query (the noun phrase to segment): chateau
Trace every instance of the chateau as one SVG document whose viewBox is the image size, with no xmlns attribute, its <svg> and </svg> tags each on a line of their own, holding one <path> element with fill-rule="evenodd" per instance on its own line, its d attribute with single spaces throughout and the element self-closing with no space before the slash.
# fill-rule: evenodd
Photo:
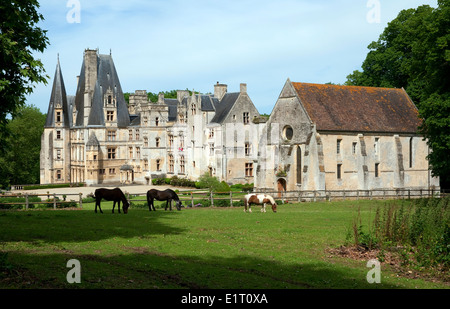
<svg viewBox="0 0 450 309">
<path fill-rule="evenodd" d="M 84 55 L 75 96 L 67 95 L 59 61 L 56 68 L 45 127 L 41 142 L 41 183 L 70 183 L 84 182 L 88 185 L 137 183 L 149 185 L 154 178 L 175 176 L 195 180 L 205 172 L 229 183 L 254 183 L 256 188 L 262 190 L 364 190 L 388 188 L 426 189 L 439 187 L 439 179 L 431 177 L 426 157 L 429 149 L 422 137 L 416 133 L 420 123 L 416 107 L 403 89 L 392 89 L 295 83 L 287 80 L 269 118 L 261 117 L 247 92 L 247 84 L 241 83 L 239 92 L 228 92 L 227 84 L 214 84 L 213 94 L 201 94 L 184 90 L 177 91 L 177 99 L 169 99 L 160 94 L 157 102 L 150 102 L 145 90 L 136 90 L 126 102 L 111 55 L 99 54 L 97 50 L 86 49 Z"/>
</svg>

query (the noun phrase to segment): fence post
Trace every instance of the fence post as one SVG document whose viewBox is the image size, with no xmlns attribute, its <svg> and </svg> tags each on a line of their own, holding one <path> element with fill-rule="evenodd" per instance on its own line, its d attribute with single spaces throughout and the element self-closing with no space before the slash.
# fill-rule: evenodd
<svg viewBox="0 0 450 309">
<path fill-rule="evenodd" d="M 210 192 L 211 206 L 214 206 L 213 196 L 213 192 L 211 190 Z"/>
<path fill-rule="evenodd" d="M 28 194 L 25 194 L 26 205 L 25 209 L 28 210 L 29 206 L 29 203 Z"/>
<path fill-rule="evenodd" d="M 54 193 L 53 196 L 54 199 L 53 204 L 53 208 L 56 209 L 56 193 Z"/>
<path fill-rule="evenodd" d="M 194 202 L 193 195 L 192 191 L 190 192 L 191 198 L 191 207 L 194 208 Z"/>
<path fill-rule="evenodd" d="M 82 208 L 82 194 L 80 191 L 79 196 L 79 207 Z"/>
<path fill-rule="evenodd" d="M 234 207 L 233 206 L 232 191 L 231 192 L 230 190 L 230 207 Z"/>
</svg>

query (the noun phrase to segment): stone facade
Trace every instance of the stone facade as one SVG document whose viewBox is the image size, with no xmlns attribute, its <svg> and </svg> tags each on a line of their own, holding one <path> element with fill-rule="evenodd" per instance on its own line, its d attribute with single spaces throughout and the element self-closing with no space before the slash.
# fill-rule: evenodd
<svg viewBox="0 0 450 309">
<path fill-rule="evenodd" d="M 387 189 L 418 189 L 439 188 L 439 179 L 431 177 L 427 159 L 429 149 L 424 139 L 416 133 L 419 122 L 416 109 L 404 90 L 363 87 L 357 87 L 293 83 L 288 79 L 275 105 L 259 144 L 260 153 L 255 184 L 258 189 L 275 190 L 364 190 Z"/>
<path fill-rule="evenodd" d="M 177 91 L 177 99 L 167 99 L 161 93 L 157 102 L 149 102 L 145 90 L 137 90 L 129 96 L 129 105 L 125 102 L 123 94 L 111 55 L 101 55 L 95 50 L 85 50 L 76 96 L 66 96 L 59 60 L 56 70 L 46 123 L 42 137 L 41 158 L 41 183 L 53 183 L 84 182 L 89 185 L 102 184 L 136 183 L 149 184 L 152 179 L 175 176 L 195 180 L 206 172 L 230 183 L 254 183 L 253 160 L 251 154 L 256 153 L 257 135 L 252 133 L 263 124 L 255 124 L 252 120 L 260 116 L 248 94 L 246 84 L 241 84 L 239 92 L 229 93 L 226 85 L 217 83 L 214 87 L 214 95 L 194 93 L 185 90 Z"/>
<path fill-rule="evenodd" d="M 229 183 L 254 183 L 257 190 L 362 190 L 402 188 L 439 188 L 439 180 L 431 177 L 426 157 L 429 150 L 424 140 L 416 133 L 419 122 L 417 110 L 404 90 L 363 87 L 350 87 L 286 82 L 268 120 L 261 116 L 249 96 L 246 84 L 240 84 L 240 92 L 228 92 L 227 84 L 214 84 L 214 94 L 202 94 L 183 90 L 177 91 L 177 99 L 165 98 L 161 93 L 157 102 L 151 102 L 143 89 L 129 95 L 128 105 L 125 100 L 111 55 L 101 55 L 95 50 L 85 50 L 75 97 L 66 94 L 59 61 L 57 65 L 42 142 L 41 155 L 41 184 L 52 183 L 84 182 L 89 185 L 131 183 L 149 184 L 152 179 L 175 176 L 196 180 L 205 172 Z"/>
</svg>

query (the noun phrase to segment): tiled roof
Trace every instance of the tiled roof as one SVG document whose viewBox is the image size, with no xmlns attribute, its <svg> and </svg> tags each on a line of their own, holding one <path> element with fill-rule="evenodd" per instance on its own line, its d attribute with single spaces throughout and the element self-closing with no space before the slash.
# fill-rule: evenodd
<svg viewBox="0 0 450 309">
<path fill-rule="evenodd" d="M 418 110 L 407 94 L 403 89 L 330 85 L 302 83 L 291 82 L 299 98 L 311 119 L 316 125 L 318 131 L 384 132 L 388 133 L 416 133 L 417 129 L 421 122 L 418 116 Z"/>
</svg>

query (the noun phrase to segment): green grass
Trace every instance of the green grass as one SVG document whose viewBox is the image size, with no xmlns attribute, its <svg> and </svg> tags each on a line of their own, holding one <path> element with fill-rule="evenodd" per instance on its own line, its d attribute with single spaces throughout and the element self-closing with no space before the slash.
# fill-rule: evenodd
<svg viewBox="0 0 450 309">
<path fill-rule="evenodd" d="M 261 213 L 258 207 L 253 207 L 253 213 L 243 213 L 243 207 L 225 208 L 200 208 L 166 211 L 157 208 L 156 212 L 143 208 L 130 208 L 128 214 L 111 213 L 112 203 L 102 202 L 103 214 L 93 212 L 93 204 L 83 203 L 83 210 L 54 210 L 0 211 L 0 288 L 214 288 L 276 289 L 319 288 L 445 288 L 449 286 L 418 279 L 399 278 L 386 264 L 381 266 L 381 284 L 367 284 L 366 275 L 369 270 L 366 266 L 367 261 L 358 261 L 330 255 L 327 249 L 338 247 L 343 244 L 354 217 L 359 208 L 363 224 L 367 223 L 373 216 L 377 207 L 385 202 L 375 201 L 288 204 L 279 206 L 277 213 Z M 78 259 L 81 264 L 81 284 L 69 284 L 66 280 L 67 271 L 66 262 L 71 259 Z"/>
</svg>

